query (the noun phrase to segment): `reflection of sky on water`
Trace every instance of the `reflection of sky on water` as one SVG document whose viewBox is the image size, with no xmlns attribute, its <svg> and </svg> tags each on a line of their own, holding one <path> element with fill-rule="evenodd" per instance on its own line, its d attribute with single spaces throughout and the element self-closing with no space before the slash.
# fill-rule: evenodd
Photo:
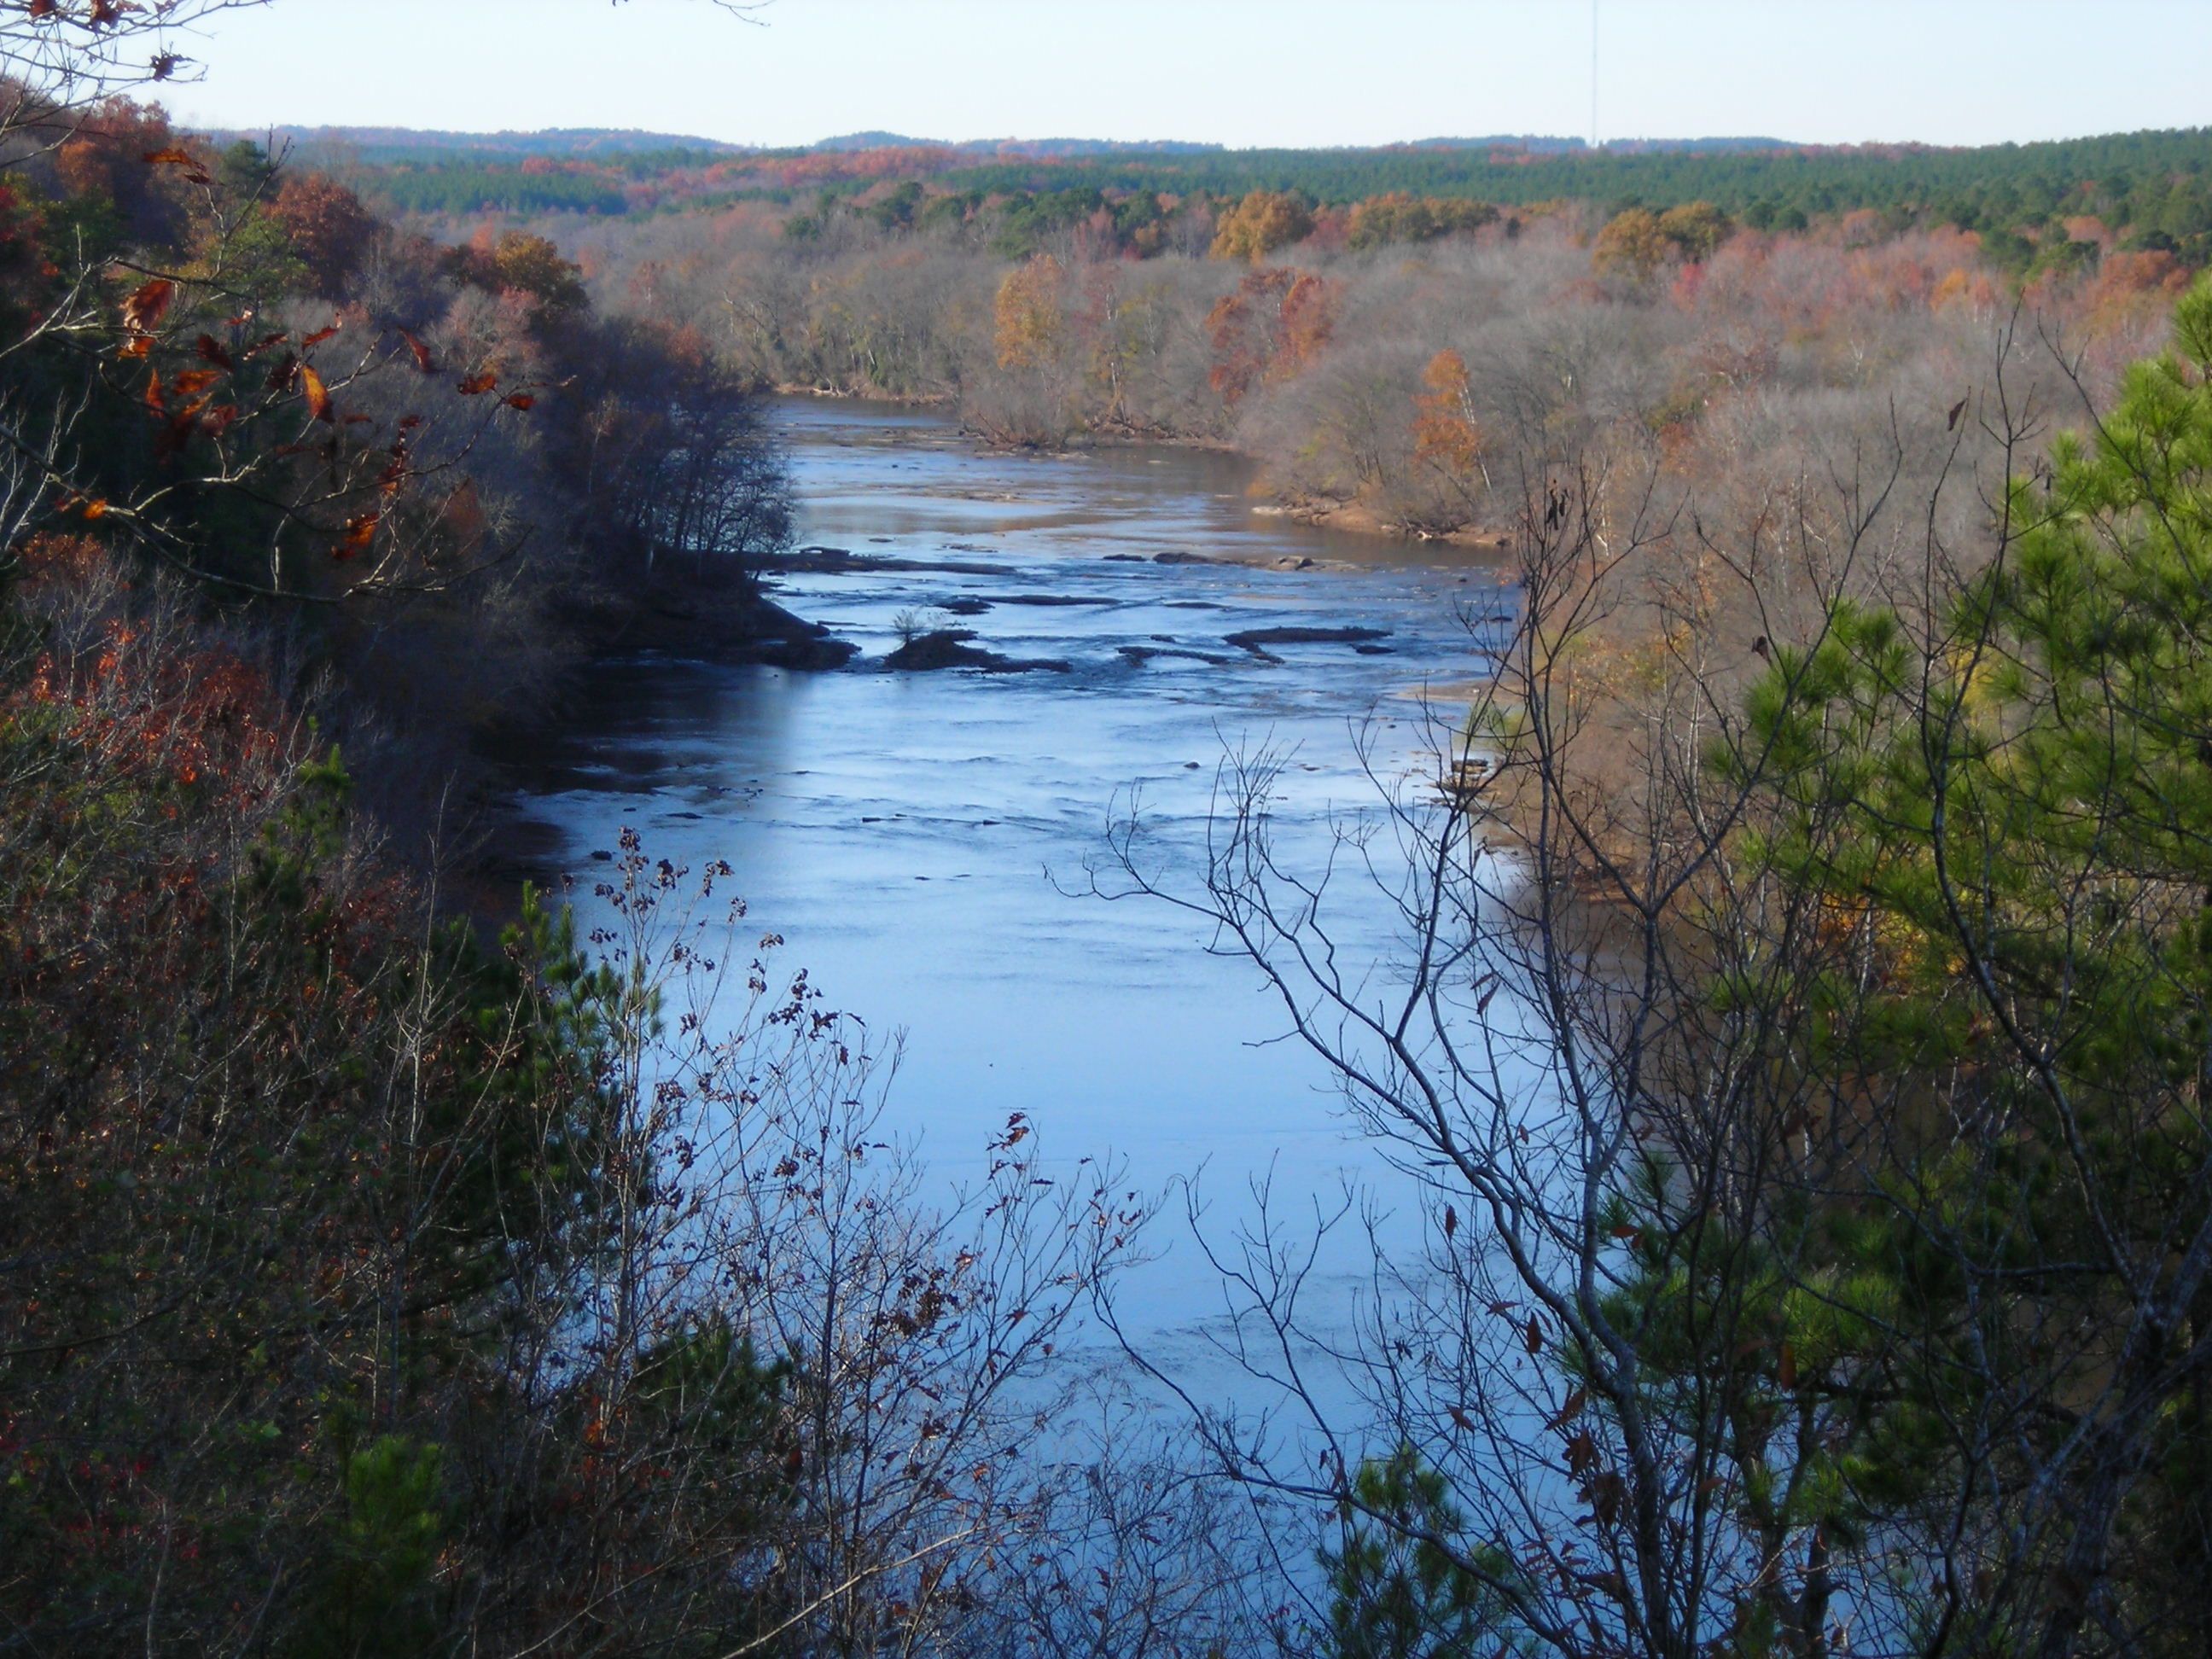
<svg viewBox="0 0 2212 1659">
<path fill-rule="evenodd" d="M 855 667 L 824 676 L 635 660 L 599 673 L 586 712 L 526 803 L 559 832 L 558 860 L 589 883 L 589 853 L 634 823 L 654 858 L 733 863 L 753 927 L 786 937 L 783 957 L 878 1033 L 906 1032 L 892 1121 L 924 1139 L 933 1167 L 957 1178 L 979 1168 L 984 1140 L 1016 1110 L 1031 1115 L 1050 1160 L 1117 1153 L 1146 1187 L 1203 1168 L 1216 1217 L 1243 1213 L 1249 1178 L 1272 1170 L 1279 1200 L 1335 1195 L 1345 1176 L 1375 1176 L 1372 1155 L 1346 1136 L 1319 1063 L 1281 1036 L 1285 1017 L 1249 964 L 1208 955 L 1201 926 L 1162 904 L 1068 896 L 1103 856 L 1109 811 L 1136 788 L 1146 807 L 1148 856 L 1186 889 L 1199 878 L 1209 797 L 1225 743 L 1294 748 L 1276 803 L 1280 844 L 1295 864 L 1325 854 L 1333 823 L 1372 806 L 1352 729 L 1369 716 L 1376 763 L 1394 774 L 1417 762 L 1425 736 L 1409 689 L 1464 680 L 1477 665 L 1455 608 L 1497 609 L 1491 568 L 1472 555 L 1333 535 L 1250 511 L 1241 462 L 1196 452 L 1131 449 L 1046 459 L 975 454 L 933 418 L 848 404 L 797 404 L 787 410 L 805 541 L 870 553 L 999 566 L 992 575 L 921 572 L 791 577 L 780 597 L 863 647 Z M 1071 675 L 886 674 L 871 664 L 895 643 L 894 618 L 963 597 L 997 601 L 958 623 L 1006 654 L 1069 659 Z M 1128 1286 L 1133 1322 L 1152 1328 L 1164 1352 L 1188 1356 L 1220 1298 L 1179 1225 L 1162 1227 L 1168 1255 Z M 1241 628 L 1349 623 L 1390 630 L 1377 655 L 1336 644 L 1282 647 L 1272 665 L 1222 643 Z M 1340 916 L 1354 955 L 1379 956 L 1389 942 L 1376 907 L 1347 884 Z M 1162 551 L 1354 567 L 1296 569 L 1150 562 Z M 1166 657 L 1133 666 L 1117 648 L 1164 644 L 1234 658 L 1224 665 Z M 1006 602 L 1038 594 L 1091 601 L 1050 607 Z"/>
</svg>

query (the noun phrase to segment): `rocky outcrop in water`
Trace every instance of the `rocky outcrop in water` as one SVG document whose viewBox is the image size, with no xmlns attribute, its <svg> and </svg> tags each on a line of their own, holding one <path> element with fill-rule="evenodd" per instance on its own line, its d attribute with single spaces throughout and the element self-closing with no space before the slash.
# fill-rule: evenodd
<svg viewBox="0 0 2212 1659">
<path fill-rule="evenodd" d="M 1369 627 L 1350 626 L 1334 628 L 1281 626 L 1244 630 L 1225 636 L 1226 642 L 1266 661 L 1279 663 L 1283 659 L 1267 648 L 1272 646 L 1308 644 L 1350 644 L 1364 654 L 1374 654 L 1388 647 L 1377 647 L 1371 643 L 1388 637 L 1390 630 Z"/>
<path fill-rule="evenodd" d="M 971 668 L 994 674 L 1036 672 L 1070 673 L 1073 665 L 1065 659 L 1016 659 L 974 645 L 975 630 L 949 628 L 916 635 L 884 659 L 884 667 L 899 672 L 922 672 L 953 668 Z"/>
</svg>

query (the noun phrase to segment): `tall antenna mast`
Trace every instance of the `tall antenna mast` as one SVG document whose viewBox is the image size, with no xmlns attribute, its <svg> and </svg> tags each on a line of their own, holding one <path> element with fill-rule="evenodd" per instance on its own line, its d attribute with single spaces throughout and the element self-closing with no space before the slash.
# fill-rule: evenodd
<svg viewBox="0 0 2212 1659">
<path fill-rule="evenodd" d="M 1592 0 L 1591 9 L 1590 136 L 1592 149 L 1599 148 L 1599 40 L 1600 0 Z"/>
</svg>

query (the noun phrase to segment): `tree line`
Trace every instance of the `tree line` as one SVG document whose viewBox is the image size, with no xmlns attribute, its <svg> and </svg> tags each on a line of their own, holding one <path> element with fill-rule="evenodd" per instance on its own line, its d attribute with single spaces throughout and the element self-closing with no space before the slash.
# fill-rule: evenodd
<svg viewBox="0 0 2212 1659">
<path fill-rule="evenodd" d="M 1108 210 L 1123 215 L 1164 197 L 1224 205 L 1258 191 L 1298 198 L 1310 209 L 1348 210 L 1363 201 L 1401 197 L 1525 209 L 1571 201 L 1610 215 L 1632 206 L 1658 212 L 1704 201 L 1756 229 L 1791 231 L 1856 212 L 1877 214 L 1891 232 L 1945 227 L 2033 243 L 2052 224 L 2093 216 L 2130 247 L 2179 250 L 2192 265 L 2205 263 L 2212 223 L 2212 132 L 2190 129 L 1958 149 L 1916 145 L 1529 148 L 1512 143 L 1317 151 L 1126 149 L 1109 154 L 979 158 L 961 149 L 927 146 L 708 156 L 678 151 L 547 167 L 484 156 L 373 165 L 371 151 L 349 179 L 366 194 L 416 212 L 706 210 L 747 200 L 811 204 L 794 221 L 803 228 L 842 204 L 872 208 L 887 191 L 912 191 L 918 213 L 901 223 L 941 224 L 957 203 L 963 218 L 988 209 L 994 236 L 1018 237 L 1023 222 Z"/>
</svg>

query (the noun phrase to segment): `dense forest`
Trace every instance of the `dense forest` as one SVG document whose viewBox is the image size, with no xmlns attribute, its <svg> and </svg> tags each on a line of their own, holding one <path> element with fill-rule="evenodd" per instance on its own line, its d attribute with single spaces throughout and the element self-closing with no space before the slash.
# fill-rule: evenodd
<svg viewBox="0 0 2212 1659">
<path fill-rule="evenodd" d="M 2212 1638 L 2212 295 L 2201 134 L 2153 134 L 1984 151 L 965 155 L 906 149 L 313 169 L 170 124 L 167 28 L 216 7 L 0 0 L 0 1653 L 1389 1656 L 2197 1656 Z M 1313 1432 L 1289 1437 L 1202 1401 L 1163 1415 L 1063 1353 L 1143 1254 L 1153 1200 L 1101 1164 L 1048 1176 L 1026 1113 L 993 1138 L 975 1188 L 944 1202 L 884 1120 L 889 1057 L 745 919 L 731 866 L 677 867 L 626 830 L 602 863 L 592 929 L 529 889 L 484 901 L 473 812 L 501 735 L 557 708 L 580 662 L 638 644 L 826 668 L 839 653 L 761 591 L 793 507 L 762 392 L 775 386 L 933 400 L 1009 448 L 1143 439 L 1240 447 L 1279 507 L 1378 532 L 1480 541 L 1513 581 L 1506 633 L 1470 637 L 1465 690 L 1427 708 L 1433 766 L 1383 787 L 1406 871 L 1376 863 L 1405 956 L 1347 977 L 1324 908 L 1270 839 L 1282 757 L 1228 757 L 1202 875 L 1166 885 L 1119 819 L 1097 880 L 1197 915 L 1272 988 L 1425 1242 L 1369 1264 L 1376 1298 L 1347 1331 L 1302 1302 L 1310 1239 L 1261 1231 L 1216 1251 L 1232 1348 Z M 1324 1351 L 1356 1385 L 1354 1413 L 1306 1382 Z"/>
<path fill-rule="evenodd" d="M 1298 197 L 1309 210 L 1348 210 L 1372 198 L 1401 196 L 1529 208 L 1570 201 L 1656 211 L 1706 201 L 1755 230 L 1800 230 L 1818 217 L 1870 212 L 1888 229 L 1952 228 L 2002 240 L 2008 259 L 2067 220 L 2092 217 L 2127 247 L 2179 249 L 2202 264 L 2212 228 L 2212 131 L 2195 129 L 1973 149 L 1783 146 L 1535 146 L 1525 140 L 1409 145 L 1376 149 L 1263 151 L 1123 147 L 1109 155 L 1006 153 L 913 143 L 719 156 L 645 149 L 605 159 L 541 155 L 518 161 L 486 150 L 450 157 L 364 148 L 356 185 L 377 199 L 407 212 L 632 212 L 760 200 L 825 209 L 890 185 L 915 184 L 912 209 L 921 223 L 1005 218 L 994 234 L 1020 238 L 1024 224 L 1073 222 L 1104 208 L 1124 227 L 1147 222 L 1159 198 L 1227 204 L 1258 191 Z"/>
<path fill-rule="evenodd" d="M 1107 206 L 1042 196 L 978 204 L 907 179 L 793 216 L 766 202 L 617 221 L 536 216 L 437 222 L 481 237 L 512 226 L 562 239 L 605 307 L 695 331 L 763 384 L 941 404 L 988 442 L 1040 449 L 1135 438 L 1229 446 L 1261 463 L 1257 490 L 1285 510 L 1342 526 L 1494 541 L 1518 511 L 1500 462 L 1567 435 L 1631 437 L 1685 480 L 1802 464 L 1896 415 L 1911 425 L 1940 416 L 1985 368 L 1992 332 L 2015 308 L 2066 335 L 2085 374 L 2104 386 L 2155 342 L 2192 265 L 2174 248 L 2134 248 L 2094 216 L 2050 228 L 2020 260 L 1997 239 L 1952 227 L 1898 228 L 1869 209 L 1826 216 L 1801 230 L 1756 229 L 1707 202 L 1613 212 L 1577 203 L 1518 211 L 1462 198 L 1382 195 L 1340 210 L 1258 190 L 1231 202 L 1144 197 Z"/>
</svg>

